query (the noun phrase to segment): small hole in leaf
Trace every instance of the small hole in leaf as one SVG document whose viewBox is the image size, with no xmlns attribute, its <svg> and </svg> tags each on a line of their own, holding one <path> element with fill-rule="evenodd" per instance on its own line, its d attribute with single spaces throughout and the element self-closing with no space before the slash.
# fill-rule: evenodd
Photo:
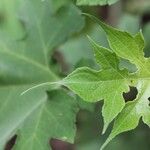
<svg viewBox="0 0 150 150">
<path fill-rule="evenodd" d="M 5 147 L 5 150 L 11 150 L 15 144 L 17 137 L 17 135 L 16 135 L 12 137 L 7 143 Z"/>
<path fill-rule="evenodd" d="M 130 87 L 130 91 L 126 93 L 123 93 L 123 96 L 126 102 L 130 101 L 134 101 L 132 100 L 136 99 L 136 97 L 138 93 L 138 91 L 136 87 Z"/>
<path fill-rule="evenodd" d="M 149 107 L 150 105 L 150 97 L 148 98 L 149 102 Z"/>
<path fill-rule="evenodd" d="M 55 139 L 51 139 L 50 142 L 50 144 L 53 150 L 73 150 L 74 149 L 74 145 L 67 142 L 66 142 L 59 140 Z M 64 138 L 64 141 L 66 137 L 61 137 Z"/>
</svg>

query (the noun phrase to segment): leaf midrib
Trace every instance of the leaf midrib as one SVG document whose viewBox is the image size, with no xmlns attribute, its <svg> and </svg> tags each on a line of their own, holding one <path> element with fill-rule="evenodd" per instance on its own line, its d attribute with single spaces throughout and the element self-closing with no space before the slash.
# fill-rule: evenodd
<svg viewBox="0 0 150 150">
<path fill-rule="evenodd" d="M 34 66 L 38 67 L 38 68 L 42 70 L 40 71 L 45 71 L 46 72 L 52 76 L 55 78 L 53 79 L 58 79 L 58 78 L 49 68 L 44 66 L 36 61 L 34 61 L 22 55 L 18 55 L 17 53 L 11 52 L 7 50 L 1 50 L 0 53 L 4 53 L 8 55 L 10 55 L 14 57 L 22 60 L 28 63 L 33 65 Z"/>
<path fill-rule="evenodd" d="M 0 137 L 1 139 L 0 138 L 1 141 L 5 139 L 7 138 L 5 137 L 9 137 L 10 133 L 16 132 L 15 131 L 20 125 L 25 119 L 26 121 L 26 117 L 27 119 L 38 107 L 46 101 L 45 96 L 42 100 L 41 98 L 41 101 L 37 102 L 35 106 L 34 106 L 32 110 L 27 113 L 25 117 L 24 115 L 24 118 L 21 118 L 18 122 L 15 127 L 14 127 L 2 137 Z"/>
</svg>

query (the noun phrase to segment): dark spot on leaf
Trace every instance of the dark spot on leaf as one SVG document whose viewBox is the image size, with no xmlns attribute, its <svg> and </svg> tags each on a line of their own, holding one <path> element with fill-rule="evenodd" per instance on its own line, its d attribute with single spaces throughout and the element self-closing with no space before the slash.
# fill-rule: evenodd
<svg viewBox="0 0 150 150">
<path fill-rule="evenodd" d="M 133 81 L 133 80 L 130 81 L 132 85 Z"/>
<path fill-rule="evenodd" d="M 13 147 L 16 141 L 17 137 L 17 135 L 16 135 L 12 137 L 7 143 L 5 147 L 5 150 L 11 150 Z"/>
<path fill-rule="evenodd" d="M 5 17 L 3 13 L 0 13 L 0 25 L 3 24 L 4 20 L 5 22 Z"/>
<path fill-rule="evenodd" d="M 132 100 L 136 99 L 136 97 L 138 93 L 138 91 L 136 87 L 130 87 L 130 91 L 127 93 L 123 93 L 123 96 L 126 102 L 130 101 L 134 101 Z"/>
<path fill-rule="evenodd" d="M 149 107 L 150 105 L 150 97 L 148 98 L 149 102 Z"/>
<path fill-rule="evenodd" d="M 52 55 L 51 59 L 50 60 L 50 64 L 51 66 L 55 66 L 55 69 L 57 72 L 58 73 L 61 75 L 67 75 L 69 68 L 69 66 L 65 60 L 63 55 L 60 51 L 56 50 L 55 51 Z"/>
</svg>

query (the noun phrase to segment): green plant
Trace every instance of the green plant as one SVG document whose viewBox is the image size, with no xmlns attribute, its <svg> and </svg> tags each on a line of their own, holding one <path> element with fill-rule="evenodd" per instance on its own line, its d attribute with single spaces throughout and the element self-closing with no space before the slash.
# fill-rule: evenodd
<svg viewBox="0 0 150 150">
<path fill-rule="evenodd" d="M 96 61 L 100 68 L 98 71 L 87 67 L 78 68 L 63 79 L 54 68 L 54 64 L 51 65 L 49 58 L 52 59 L 54 51 L 73 34 L 81 31 L 85 23 L 84 17 L 79 9 L 75 6 L 71 0 L 57 1 L 59 0 L 47 0 L 43 1 L 39 0 L 17 0 L 10 5 L 8 0 L 0 0 L 2 12 L 8 16 L 2 15 L 0 22 L 0 81 L 1 85 L 0 96 L 0 150 L 3 150 L 7 142 L 13 135 L 17 134 L 17 139 L 13 149 L 18 150 L 46 150 L 50 149 L 48 144 L 50 139 L 54 138 L 73 143 L 76 132 L 75 122 L 78 111 L 83 108 L 89 110 L 94 107 L 88 102 L 94 103 L 101 100 L 105 100 L 102 110 L 103 119 L 104 121 L 103 134 L 105 133 L 110 123 L 114 120 L 114 126 L 107 140 L 101 148 L 101 150 L 115 137 L 120 133 L 134 129 L 138 126 L 141 117 L 144 123 L 150 126 L 150 109 L 149 105 L 150 75 L 150 59 L 145 57 L 143 52 L 144 46 L 144 39 L 141 31 L 135 35 L 116 29 L 104 23 L 91 15 L 84 14 L 91 18 L 98 23 L 106 33 L 110 48 L 105 48 L 98 44 L 90 37 L 88 37 L 93 49 Z M 135 100 L 126 102 L 123 97 L 123 93 L 127 93 L 131 87 L 137 87 L 138 93 Z M 80 5 L 91 4 L 89 5 L 106 4 L 113 4 L 116 0 L 108 1 L 91 1 L 94 3 L 89 3 L 89 1 L 79 0 L 76 2 Z M 123 58 L 135 67 L 132 72 L 125 66 L 120 67 L 120 62 Z M 76 95 L 78 95 L 87 102 L 84 102 Z M 68 89 L 64 88 L 65 85 Z"/>
<path fill-rule="evenodd" d="M 91 0 L 93 1 L 87 0 L 77 0 L 77 4 L 80 5 L 104 5 L 109 4 L 110 5 L 118 1 L 119 0 Z"/>
<path fill-rule="evenodd" d="M 149 71 L 150 63 L 150 59 L 144 57 L 143 48 L 144 50 L 144 39 L 141 31 L 134 36 L 126 32 L 120 31 L 105 24 L 92 16 L 88 15 L 93 19 L 97 21 L 104 30 L 106 32 L 111 50 L 105 48 L 96 44 L 94 41 L 90 39 L 94 50 L 95 57 L 97 62 L 101 67 L 100 71 L 93 70 L 89 68 L 84 67 L 76 70 L 63 80 L 65 85 L 84 99 L 84 100 L 92 102 L 104 99 L 104 104 L 102 112 L 104 119 L 104 126 L 103 133 L 105 132 L 108 126 L 113 119 L 116 118 L 114 124 L 112 131 L 106 142 L 101 149 L 102 149 L 117 135 L 123 132 L 136 128 L 141 117 L 145 124 L 150 126 L 150 122 L 149 115 L 150 117 L 149 96 L 149 77 L 150 73 Z M 138 95 L 134 101 L 125 103 L 122 94 L 129 91 L 129 86 L 135 86 L 138 90 Z M 119 69 L 119 58 L 127 59 L 128 60 L 137 67 L 137 71 L 132 73 L 125 69 Z"/>
</svg>

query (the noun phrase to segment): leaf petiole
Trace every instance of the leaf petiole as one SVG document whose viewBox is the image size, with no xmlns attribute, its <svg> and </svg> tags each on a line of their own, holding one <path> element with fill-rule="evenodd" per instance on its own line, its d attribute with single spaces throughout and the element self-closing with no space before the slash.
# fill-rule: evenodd
<svg viewBox="0 0 150 150">
<path fill-rule="evenodd" d="M 50 85 L 63 85 L 63 83 L 61 79 L 60 81 L 54 82 L 47 82 L 36 85 L 30 88 L 29 88 L 21 93 L 21 96 L 32 90 L 43 86 Z"/>
</svg>

